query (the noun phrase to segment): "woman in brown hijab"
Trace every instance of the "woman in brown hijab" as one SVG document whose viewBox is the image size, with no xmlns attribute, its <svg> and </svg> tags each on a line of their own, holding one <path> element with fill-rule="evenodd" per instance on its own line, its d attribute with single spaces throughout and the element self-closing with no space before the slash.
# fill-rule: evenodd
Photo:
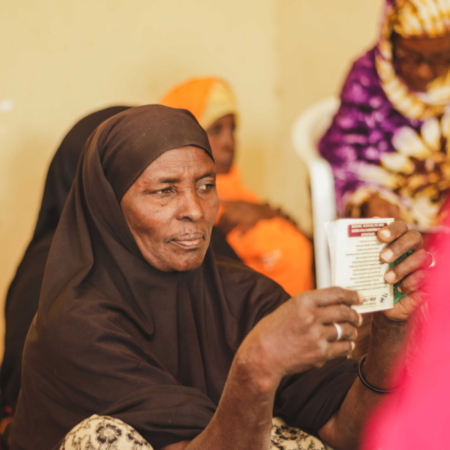
<svg viewBox="0 0 450 450">
<path fill-rule="evenodd" d="M 5 305 L 5 317 L 6 329 L 4 346 L 5 350 L 0 372 L 0 419 L 6 418 L 4 422 L 0 423 L 0 431 L 14 413 L 20 389 L 22 356 L 26 335 L 37 310 L 46 262 L 52 240 L 75 176 L 78 163 L 82 150 L 87 140 L 94 130 L 104 121 L 117 114 L 130 108 L 126 106 L 113 106 L 92 113 L 84 117 L 75 124 L 67 134 L 61 143 L 53 158 L 48 171 L 39 215 L 33 237 L 16 272 L 15 276 L 8 290 Z M 239 260 L 220 231 L 214 228 L 211 237 L 213 249 L 217 253 Z"/>
<path fill-rule="evenodd" d="M 356 292 L 334 288 L 300 294 L 291 299 L 276 283 L 240 264 L 214 256 L 208 244 L 219 204 L 214 184 L 215 169 L 207 136 L 190 112 L 154 105 L 130 109 L 104 122 L 89 139 L 83 151 L 77 174 L 56 232 L 47 263 L 38 312 L 28 335 L 24 353 L 22 387 L 12 431 L 12 450 L 57 449 L 68 432 L 93 414 L 120 420 L 138 432 L 154 449 L 269 449 L 272 414 L 280 415 L 290 426 L 296 426 L 318 436 L 337 449 L 355 447 L 363 421 L 380 396 L 357 380 L 355 362 L 345 358 L 351 351 L 361 317 L 350 307 L 361 302 Z M 404 279 L 400 287 L 409 294 L 395 308 L 374 318 L 371 348 L 363 368 L 368 381 L 379 388 L 386 388 L 386 376 L 403 342 L 408 317 L 417 306 L 419 280 L 423 275 L 420 268 L 430 263 L 418 233 L 408 231 L 403 223 L 397 222 L 380 231 L 379 238 L 388 243 L 394 260 L 411 248 L 417 251 L 395 267 L 395 280 Z M 343 333 L 339 337 L 334 322 L 339 323 Z M 102 442 L 109 442 L 106 433 Z"/>
</svg>

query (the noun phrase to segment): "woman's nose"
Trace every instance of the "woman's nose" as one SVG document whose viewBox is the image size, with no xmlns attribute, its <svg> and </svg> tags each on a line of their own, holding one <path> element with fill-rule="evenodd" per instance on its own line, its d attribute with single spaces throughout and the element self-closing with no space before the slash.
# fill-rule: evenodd
<svg viewBox="0 0 450 450">
<path fill-rule="evenodd" d="M 180 202 L 180 206 L 179 215 L 180 219 L 188 219 L 191 221 L 197 221 L 203 217 L 203 210 L 201 202 L 196 192 L 187 192 L 183 197 Z"/>
<path fill-rule="evenodd" d="M 234 134 L 232 133 L 227 133 L 224 137 L 223 141 L 222 142 L 224 150 L 225 150 L 230 153 L 234 153 L 235 149 L 235 141 Z"/>
</svg>

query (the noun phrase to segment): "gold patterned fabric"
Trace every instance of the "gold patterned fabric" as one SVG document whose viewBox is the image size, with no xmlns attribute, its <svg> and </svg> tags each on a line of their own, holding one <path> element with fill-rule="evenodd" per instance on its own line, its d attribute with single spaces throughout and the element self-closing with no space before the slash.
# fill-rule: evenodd
<svg viewBox="0 0 450 450">
<path fill-rule="evenodd" d="M 333 166 L 338 214 L 343 217 L 360 217 L 367 214 L 365 210 L 368 201 L 376 196 L 398 207 L 399 216 L 409 224 L 417 226 L 423 231 L 430 231 L 440 223 L 442 207 L 447 200 L 450 187 L 450 147 L 449 143 L 450 119 L 450 74 L 445 69 L 447 62 L 443 56 L 439 72 L 445 74 L 427 85 L 425 92 L 412 92 L 397 74 L 397 65 L 393 58 L 392 38 L 394 32 L 404 37 L 422 36 L 436 38 L 450 33 L 450 0 L 386 0 L 379 41 L 376 46 L 356 61 L 346 79 L 340 96 L 341 105 L 330 127 L 319 142 L 319 153 Z M 412 54 L 410 67 L 417 67 L 423 59 Z"/>
<path fill-rule="evenodd" d="M 153 447 L 146 441 L 142 437 L 137 431 L 122 421 L 113 417 L 93 415 L 79 424 L 67 434 L 59 450 L 153 450 Z M 331 450 L 316 438 L 296 428 L 287 426 L 283 420 L 275 417 L 272 422 L 271 443 L 270 450 Z"/>
<path fill-rule="evenodd" d="M 417 93 L 410 91 L 406 85 L 396 73 L 393 61 L 392 34 L 394 32 L 406 38 L 422 36 L 432 38 L 442 37 L 450 32 L 450 0 L 389 0 L 386 4 L 376 56 L 376 68 L 383 88 L 389 100 L 399 112 L 411 119 L 424 120 L 442 115 L 450 101 L 450 71 L 434 80 L 428 87 L 426 93 Z"/>
</svg>

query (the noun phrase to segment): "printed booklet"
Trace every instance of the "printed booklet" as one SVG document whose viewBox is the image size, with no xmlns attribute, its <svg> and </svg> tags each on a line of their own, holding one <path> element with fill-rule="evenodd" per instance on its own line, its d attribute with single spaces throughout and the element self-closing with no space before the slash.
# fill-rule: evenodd
<svg viewBox="0 0 450 450">
<path fill-rule="evenodd" d="M 366 301 L 361 305 L 353 308 L 361 313 L 380 311 L 392 308 L 394 304 L 394 291 L 393 286 L 384 280 L 384 276 L 390 265 L 380 261 L 380 252 L 387 245 L 378 240 L 377 231 L 395 220 L 390 218 L 371 218 L 369 219 L 341 219 L 325 224 L 330 250 L 332 285 L 355 290 L 364 296 Z"/>
</svg>

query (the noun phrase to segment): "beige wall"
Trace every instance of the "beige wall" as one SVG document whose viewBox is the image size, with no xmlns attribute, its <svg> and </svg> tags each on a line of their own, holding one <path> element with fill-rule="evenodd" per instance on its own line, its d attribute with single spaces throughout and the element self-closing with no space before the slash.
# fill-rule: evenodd
<svg viewBox="0 0 450 450">
<path fill-rule="evenodd" d="M 306 108 L 321 99 L 338 94 L 352 61 L 373 45 L 376 40 L 379 20 L 384 0 L 282 0 L 278 2 L 279 11 L 277 55 L 278 81 L 277 97 L 279 109 L 277 135 L 279 139 L 277 143 L 279 158 L 275 175 L 272 179 L 271 191 L 275 200 L 284 205 L 307 233 L 311 233 L 311 226 L 306 168 L 294 152 L 290 143 L 290 129 L 295 118 Z"/>
<path fill-rule="evenodd" d="M 38 210 L 47 167 L 61 139 L 76 120 L 92 110 L 115 104 L 138 104 L 154 102 L 172 85 L 190 76 L 209 74 L 217 74 L 227 78 L 235 89 L 241 108 L 240 152 L 238 161 L 243 171 L 248 187 L 255 189 L 263 196 L 285 206 L 307 230 L 309 222 L 304 168 L 294 155 L 288 143 L 290 125 L 297 114 L 305 107 L 323 97 L 337 92 L 351 59 L 361 52 L 374 38 L 381 0 L 226 0 L 81 0 L 74 2 L 66 0 L 6 0 L 0 12 L 1 69 L 0 83 L 0 306 L 5 296 L 7 287 L 32 233 Z"/>
</svg>

